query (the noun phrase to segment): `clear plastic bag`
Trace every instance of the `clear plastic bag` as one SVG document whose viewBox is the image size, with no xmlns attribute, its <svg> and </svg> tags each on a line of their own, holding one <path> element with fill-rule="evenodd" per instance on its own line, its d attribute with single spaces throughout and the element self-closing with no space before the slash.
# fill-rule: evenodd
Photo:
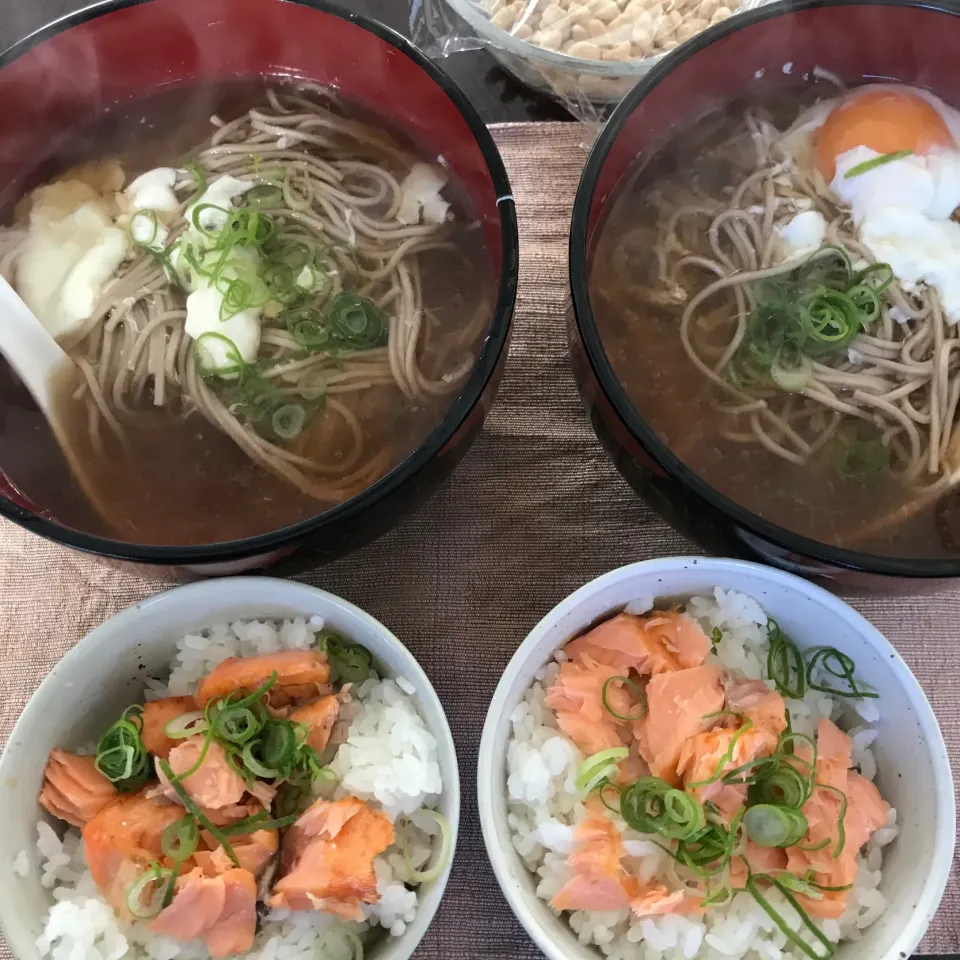
<svg viewBox="0 0 960 960">
<path fill-rule="evenodd" d="M 584 121 L 603 120 L 608 112 L 665 54 L 684 41 L 739 11 L 759 6 L 769 0 L 637 0 L 414 0 L 412 20 L 415 38 L 431 57 L 443 57 L 467 50 L 486 48 L 511 72 L 528 85 L 561 101 L 574 116 Z"/>
</svg>

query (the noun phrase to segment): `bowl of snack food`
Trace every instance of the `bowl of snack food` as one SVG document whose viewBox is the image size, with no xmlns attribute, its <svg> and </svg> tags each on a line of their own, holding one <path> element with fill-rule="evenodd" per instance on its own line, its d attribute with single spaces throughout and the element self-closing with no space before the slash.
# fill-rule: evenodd
<svg viewBox="0 0 960 960">
<path fill-rule="evenodd" d="M 956 814 L 949 757 L 931 707 L 908 667 L 876 629 L 835 596 L 792 574 L 741 561 L 672 557 L 624 566 L 585 585 L 549 612 L 518 648 L 493 696 L 478 756 L 479 808 L 487 850 L 504 894 L 529 934 L 550 960 L 677 956 L 692 960 L 765 956 L 892 960 L 911 955 L 941 901 L 954 855 Z"/>
<path fill-rule="evenodd" d="M 115 616 L 82 639 L 47 676 L 27 705 L 0 759 L 6 821 L 0 852 L 5 885 L 0 910 L 2 932 L 18 960 L 67 955 L 128 957 L 315 956 L 407 959 L 425 932 L 443 896 L 458 829 L 459 783 L 453 742 L 439 700 L 413 656 L 388 629 L 349 603 L 313 588 L 280 580 L 240 578 L 194 584 L 151 598 Z"/>
<path fill-rule="evenodd" d="M 559 0 L 547 3 L 528 0 L 444 0 L 467 23 L 490 50 L 516 76 L 529 85 L 566 103 L 577 113 L 587 116 L 619 100 L 668 52 L 705 29 L 730 17 L 735 11 L 755 6 L 763 0 L 680 0 Z"/>
<path fill-rule="evenodd" d="M 70 15 L 8 50 L 0 63 L 3 183 L 0 270 L 73 362 L 53 401 L 71 452 L 69 468 L 43 415 L 5 364 L 0 375 L 0 514 L 58 542 L 95 554 L 176 574 L 242 572 L 288 557 L 303 566 L 334 558 L 383 533 L 428 497 L 453 469 L 479 431 L 499 382 L 517 281 L 516 222 L 508 179 L 491 136 L 458 87 L 414 46 L 387 28 L 319 2 L 150 0 L 147 4 L 116 0 Z M 150 44 L 130 44 L 130 35 L 150 36 Z"/>
</svg>

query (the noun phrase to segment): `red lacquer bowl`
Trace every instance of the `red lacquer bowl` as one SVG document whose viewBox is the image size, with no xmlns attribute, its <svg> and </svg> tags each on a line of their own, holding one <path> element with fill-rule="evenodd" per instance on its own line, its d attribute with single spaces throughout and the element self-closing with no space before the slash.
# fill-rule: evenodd
<svg viewBox="0 0 960 960">
<path fill-rule="evenodd" d="M 59 524 L 0 478 L 0 514 L 43 536 L 123 564 L 152 567 L 151 575 L 183 576 L 234 573 L 285 561 L 284 570 L 314 566 L 338 557 L 384 533 L 424 501 L 446 479 L 478 434 L 500 381 L 517 287 L 518 247 L 515 208 L 507 176 L 496 146 L 482 121 L 454 82 L 407 41 L 386 27 L 315 0 L 108 0 L 66 17 L 21 42 L 0 57 L 0 205 L 65 132 L 110 107 L 141 99 L 175 85 L 261 77 L 293 77 L 331 86 L 405 135 L 429 154 L 443 157 L 468 193 L 482 224 L 498 287 L 495 312 L 475 368 L 440 424 L 415 452 L 375 484 L 347 502 L 298 525 L 242 541 L 182 548 L 133 545 L 90 536 Z"/>
<path fill-rule="evenodd" d="M 819 543 L 774 525 L 717 492 L 671 452 L 641 416 L 620 383 L 600 341 L 587 284 L 591 252 L 620 182 L 653 156 L 674 133 L 709 110 L 733 101 L 749 100 L 797 86 L 815 75 L 815 68 L 832 73 L 851 86 L 871 80 L 887 80 L 930 89 L 949 104 L 960 105 L 960 71 L 956 67 L 960 37 L 960 9 L 954 3 L 898 0 L 810 0 L 774 3 L 725 21 L 679 47 L 652 70 L 618 106 L 592 150 L 576 198 L 570 246 L 571 309 L 568 320 L 575 376 L 596 433 L 629 483 L 670 523 L 711 552 L 758 559 L 804 574 L 825 577 L 847 585 L 900 586 L 960 576 L 960 558 L 929 560 L 874 556 Z"/>
</svg>

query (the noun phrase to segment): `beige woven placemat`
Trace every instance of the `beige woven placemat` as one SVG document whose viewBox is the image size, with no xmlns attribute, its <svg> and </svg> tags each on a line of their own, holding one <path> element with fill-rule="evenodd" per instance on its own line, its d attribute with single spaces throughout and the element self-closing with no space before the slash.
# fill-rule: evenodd
<svg viewBox="0 0 960 960">
<path fill-rule="evenodd" d="M 461 837 L 452 879 L 439 914 L 417 954 L 418 960 L 532 960 L 540 955 L 514 919 L 500 893 L 485 857 L 474 799 L 476 752 L 487 703 L 504 666 L 528 630 L 559 600 L 587 580 L 625 562 L 696 550 L 655 516 L 624 484 L 590 431 L 568 367 L 564 322 L 567 235 L 571 205 L 585 154 L 575 125 L 505 125 L 496 130 L 518 201 L 521 241 L 521 289 L 507 374 L 482 436 L 452 479 L 426 507 L 383 540 L 304 579 L 360 604 L 394 630 L 418 656 L 444 703 L 457 741 L 464 798 Z M 0 740 L 5 739 L 24 701 L 59 657 L 85 633 L 115 612 L 164 586 L 123 575 L 4 523 L 0 527 Z M 951 661 L 960 621 L 960 587 L 928 598 L 854 600 L 854 604 L 886 633 L 917 673 L 936 709 L 957 769 L 960 765 L 960 675 L 942 668 Z M 960 878 L 955 874 L 943 906 L 922 947 L 924 953 L 960 952 Z M 0 960 L 10 959 L 0 940 Z"/>
</svg>

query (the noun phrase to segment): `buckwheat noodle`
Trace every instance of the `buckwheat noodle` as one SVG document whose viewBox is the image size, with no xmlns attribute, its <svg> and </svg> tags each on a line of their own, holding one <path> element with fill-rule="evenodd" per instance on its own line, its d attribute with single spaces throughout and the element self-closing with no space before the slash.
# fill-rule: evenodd
<svg viewBox="0 0 960 960">
<path fill-rule="evenodd" d="M 853 260 L 875 261 L 857 239 L 847 213 L 793 165 L 783 146 L 785 136 L 763 117 L 748 112 L 739 131 L 724 145 L 744 172 L 731 192 L 713 195 L 668 183 L 660 187 L 655 201 L 661 212 L 656 241 L 659 289 L 639 289 L 634 279 L 631 291 L 654 304 L 683 305 L 678 334 L 689 359 L 715 390 L 711 405 L 721 416 L 721 434 L 731 441 L 759 445 L 792 464 L 807 464 L 850 419 L 873 424 L 890 453 L 892 473 L 915 493 L 896 515 L 859 530 L 865 536 L 892 521 L 914 514 L 960 482 L 960 431 L 956 428 L 960 394 L 960 329 L 946 319 L 937 290 L 923 285 L 908 293 L 895 279 L 881 297 L 881 316 L 841 354 L 813 361 L 813 375 L 801 391 L 791 394 L 772 387 L 738 387 L 724 373 L 743 339 L 755 304 L 754 283 L 791 273 L 806 257 L 775 264 L 777 227 L 794 216 L 798 208 L 820 210 L 828 224 L 825 243 L 844 249 Z M 744 140 L 752 144 L 753 157 L 743 158 Z"/>
<path fill-rule="evenodd" d="M 395 218 L 403 197 L 395 172 L 410 167 L 416 158 L 379 130 L 340 115 L 325 93 L 267 91 L 266 103 L 219 127 L 193 157 L 210 181 L 221 175 L 277 186 L 276 171 L 283 171 L 274 199 L 257 208 L 274 219 L 279 234 L 324 250 L 330 264 L 330 286 L 322 291 L 326 304 L 344 290 L 344 277 L 350 278 L 350 292 L 372 300 L 389 319 L 387 345 L 353 351 L 322 349 L 306 352 L 283 324 L 264 316 L 258 370 L 282 395 L 296 398 L 306 389 L 324 397 L 324 408 L 289 446 L 273 442 L 236 417 L 216 391 L 224 381 L 203 377 L 186 331 L 184 294 L 172 286 L 162 264 L 146 250 L 125 263 L 84 326 L 63 343 L 84 376 L 76 397 L 85 403 L 93 445 L 102 450 L 104 428 L 122 438 L 128 430 L 150 428 L 150 406 L 185 417 L 199 412 L 233 440 L 253 461 L 321 501 L 338 503 L 376 480 L 390 465 L 394 451 L 380 441 L 370 450 L 354 405 L 365 391 L 396 388 L 410 404 L 454 391 L 472 367 L 474 347 L 486 318 L 482 303 L 451 333 L 441 333 L 423 304 L 419 254 L 441 250 L 460 257 L 444 223 L 403 224 Z M 0 239 L 0 272 L 12 278 L 24 232 L 10 229 Z M 184 230 L 183 212 L 200 183 L 192 173 L 177 180 L 180 231 Z M 332 453 L 322 440 L 333 429 L 350 440 L 346 449 Z"/>
</svg>

